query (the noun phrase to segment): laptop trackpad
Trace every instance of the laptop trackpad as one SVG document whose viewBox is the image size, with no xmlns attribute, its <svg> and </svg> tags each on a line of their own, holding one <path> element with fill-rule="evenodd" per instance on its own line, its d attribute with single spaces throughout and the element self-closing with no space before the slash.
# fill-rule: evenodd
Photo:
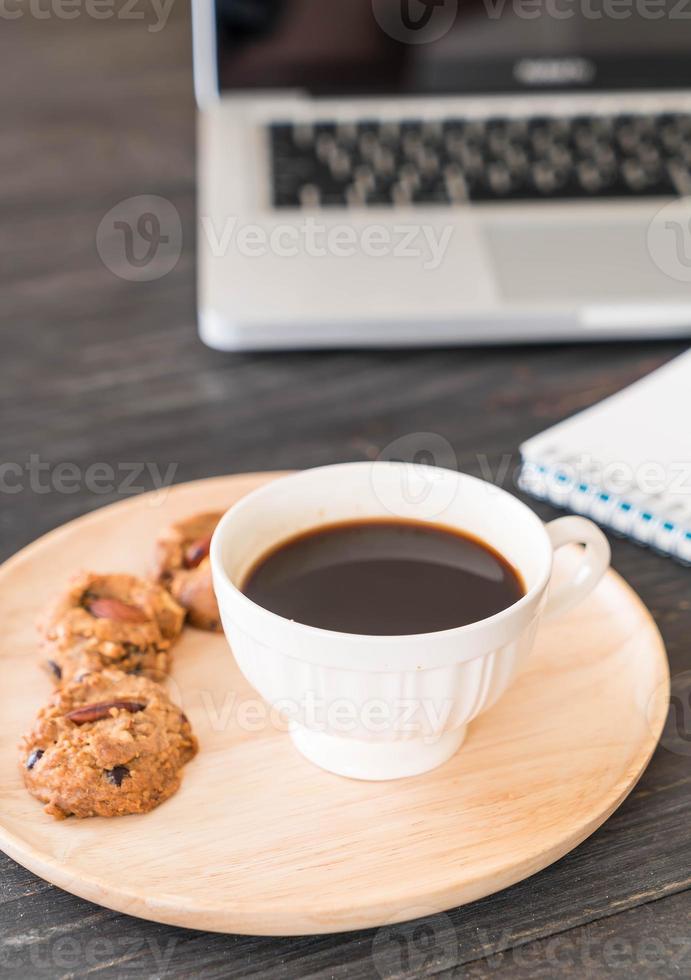
<svg viewBox="0 0 691 980">
<path fill-rule="evenodd" d="M 486 222 L 485 229 L 489 250 L 494 258 L 497 289 L 506 302 L 565 302 L 629 301 L 639 298 L 682 299 L 689 302 L 689 285 L 664 274 L 651 259 L 646 244 L 647 222 L 643 220 L 615 223 L 599 219 L 601 223 L 521 222 L 515 219 L 505 222 Z"/>
</svg>

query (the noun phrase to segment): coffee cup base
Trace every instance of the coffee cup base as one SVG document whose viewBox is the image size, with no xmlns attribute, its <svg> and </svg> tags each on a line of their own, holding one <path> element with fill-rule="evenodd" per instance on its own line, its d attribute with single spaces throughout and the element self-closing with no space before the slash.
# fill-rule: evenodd
<svg viewBox="0 0 691 980">
<path fill-rule="evenodd" d="M 436 768 L 448 760 L 459 748 L 464 741 L 467 725 L 444 733 L 436 738 L 403 739 L 394 741 L 368 741 L 311 730 L 297 724 L 292 727 L 290 734 L 296 748 L 308 760 L 321 768 L 338 775 L 354 779 L 376 781 L 396 779 L 418 775 Z"/>
</svg>

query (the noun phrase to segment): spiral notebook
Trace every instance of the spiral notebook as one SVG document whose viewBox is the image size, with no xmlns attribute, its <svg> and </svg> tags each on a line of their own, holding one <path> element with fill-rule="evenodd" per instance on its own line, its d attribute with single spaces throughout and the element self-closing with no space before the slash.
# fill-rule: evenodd
<svg viewBox="0 0 691 980">
<path fill-rule="evenodd" d="M 636 383 L 596 405 L 528 440 L 521 446 L 522 464 L 519 482 L 522 489 L 532 495 L 591 518 L 618 533 L 670 555 L 685 563 L 691 563 L 691 350 Z"/>
</svg>

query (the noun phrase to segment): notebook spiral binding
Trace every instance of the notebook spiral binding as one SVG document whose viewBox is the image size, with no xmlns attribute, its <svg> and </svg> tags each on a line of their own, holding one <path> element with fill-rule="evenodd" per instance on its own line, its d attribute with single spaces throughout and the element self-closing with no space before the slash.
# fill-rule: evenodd
<svg viewBox="0 0 691 980">
<path fill-rule="evenodd" d="M 691 502 L 675 500 L 665 493 L 646 494 L 634 488 L 620 493 L 608 492 L 591 479 L 594 474 L 583 468 L 579 469 L 574 457 L 560 457 L 552 461 L 539 462 L 524 458 L 518 480 L 519 488 L 534 497 L 550 502 L 555 506 L 586 516 L 620 536 L 629 538 L 640 545 L 649 547 L 659 553 L 673 558 L 685 565 L 691 565 Z"/>
</svg>

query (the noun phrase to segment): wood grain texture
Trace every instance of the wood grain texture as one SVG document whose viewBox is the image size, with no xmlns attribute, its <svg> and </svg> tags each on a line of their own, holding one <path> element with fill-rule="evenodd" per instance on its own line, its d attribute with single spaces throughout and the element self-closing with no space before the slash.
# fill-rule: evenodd
<svg viewBox="0 0 691 980">
<path fill-rule="evenodd" d="M 0 37 L 0 101 L 3 117 L 0 247 L 0 331 L 0 459 L 26 466 L 32 454 L 51 466 L 72 461 L 84 472 L 93 462 L 175 464 L 174 481 L 245 470 L 294 468 L 376 456 L 400 436 L 429 431 L 445 438 L 450 448 L 440 462 L 511 485 L 519 441 L 645 374 L 688 346 L 671 342 L 432 351 L 299 353 L 294 355 L 222 356 L 203 348 L 196 337 L 194 271 L 194 126 L 188 4 L 176 0 L 166 29 L 151 35 L 137 20 L 4 21 Z M 642 926 L 664 941 L 663 965 L 636 971 L 643 976 L 686 976 L 690 965 L 672 939 L 687 935 L 691 857 L 688 684 L 691 608 L 689 571 L 624 541 L 613 539 L 613 563 L 651 608 L 666 643 L 676 691 L 687 711 L 670 731 L 632 794 L 600 830 L 565 858 L 521 884 L 447 914 L 451 921 L 439 942 L 452 935 L 462 953 L 450 976 L 476 969 L 510 980 L 555 975 L 554 964 L 530 965 L 530 950 L 557 934 L 582 944 L 592 931 L 627 940 Z M 395 978 L 440 974 L 439 958 L 421 972 L 403 966 L 397 948 L 373 961 L 374 932 L 283 940 L 197 933 L 143 922 L 101 909 L 54 888 L 0 854 L 0 972 L 9 977 L 234 977 Z M 94 246 L 96 228 L 103 214 L 124 196 L 161 193 L 179 208 L 184 232 L 184 253 L 173 273 L 144 286 L 117 279 L 104 268 Z M 33 489 L 26 473 L 18 493 L 0 493 L 0 547 L 3 559 L 42 533 L 78 515 L 130 495 L 133 488 L 90 489 L 82 482 L 70 493 L 59 492 L 43 472 L 41 486 Z M 613 969 L 601 955 L 592 970 L 603 976 L 629 976 L 631 971 Z M 553 509 L 530 502 L 544 518 L 557 516 Z M 134 485 L 149 490 L 153 482 L 145 473 Z M 525 963 L 509 951 L 525 950 Z"/>
<path fill-rule="evenodd" d="M 188 628 L 175 648 L 168 687 L 191 721 L 201 752 L 186 768 L 183 786 L 173 799 L 146 816 L 55 822 L 25 792 L 17 763 L 15 743 L 51 687 L 37 671 L 35 625 L 43 606 L 77 570 L 150 572 L 157 535 L 171 523 L 205 510 L 224 510 L 271 477 L 240 475 L 183 485 L 114 505 L 47 534 L 0 568 L 0 620 L 7 625 L 0 666 L 4 682 L 0 705 L 5 727 L 0 734 L 0 845 L 12 856 L 47 879 L 100 904 L 149 919 L 201 929 L 264 935 L 296 935 L 381 926 L 437 913 L 495 892 L 547 866 L 591 834 L 625 798 L 650 758 L 667 713 L 668 677 L 665 651 L 653 619 L 613 571 L 574 612 L 541 627 L 531 659 L 500 703 L 474 721 L 462 749 L 448 763 L 421 777 L 371 784 L 333 776 L 306 762 L 292 746 L 281 717 L 266 708 L 235 665 L 224 637 Z M 576 552 L 558 555 L 556 580 L 580 558 Z M 380 943 L 395 942 L 383 932 Z"/>
</svg>

